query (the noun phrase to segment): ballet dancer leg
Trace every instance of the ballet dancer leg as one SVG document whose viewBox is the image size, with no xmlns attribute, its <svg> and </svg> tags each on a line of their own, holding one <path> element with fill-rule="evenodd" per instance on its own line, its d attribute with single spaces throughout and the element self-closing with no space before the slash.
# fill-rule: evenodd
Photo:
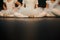
<svg viewBox="0 0 60 40">
<path fill-rule="evenodd" d="M 49 17 L 55 17 L 55 16 L 50 9 L 45 8 L 46 16 Z"/>
<path fill-rule="evenodd" d="M 48 12 L 46 16 L 49 17 L 55 17 L 55 16 L 51 11 L 50 13 Z"/>
<path fill-rule="evenodd" d="M 40 16 L 38 17 L 42 17 L 46 16 L 47 13 L 44 11 L 38 15 Z"/>
<path fill-rule="evenodd" d="M 56 8 L 55 7 L 52 11 L 55 13 L 53 14 L 57 14 L 55 15 L 60 16 L 60 10 Z"/>
<path fill-rule="evenodd" d="M 34 17 L 44 17 L 46 15 L 46 11 L 41 8 L 37 8 L 34 12 Z"/>
<path fill-rule="evenodd" d="M 47 13 L 45 11 L 41 11 L 43 12 L 37 14 L 37 16 L 35 13 L 34 17 L 42 17 L 46 16 Z"/>
</svg>

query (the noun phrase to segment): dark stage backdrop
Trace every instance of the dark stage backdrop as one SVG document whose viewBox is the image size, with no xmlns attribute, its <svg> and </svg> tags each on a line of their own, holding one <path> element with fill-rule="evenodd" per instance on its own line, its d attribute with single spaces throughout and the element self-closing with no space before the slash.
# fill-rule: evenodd
<svg viewBox="0 0 60 40">
<path fill-rule="evenodd" d="M 46 6 L 46 0 L 38 0 L 39 6 L 40 7 L 41 7 L 45 8 Z"/>
<path fill-rule="evenodd" d="M 22 3 L 23 0 L 17 0 L 21 3 Z"/>
<path fill-rule="evenodd" d="M 4 9 L 3 8 L 3 0 L 0 0 L 0 10 Z"/>
</svg>

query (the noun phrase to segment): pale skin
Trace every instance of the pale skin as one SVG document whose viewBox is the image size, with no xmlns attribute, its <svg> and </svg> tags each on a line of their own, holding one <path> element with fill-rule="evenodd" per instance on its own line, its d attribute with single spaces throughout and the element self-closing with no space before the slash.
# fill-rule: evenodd
<svg viewBox="0 0 60 40">
<path fill-rule="evenodd" d="M 38 4 L 36 4 L 36 8 L 38 8 Z"/>
<path fill-rule="evenodd" d="M 7 9 L 6 5 L 5 7 L 6 3 L 3 4 L 3 9 L 6 10 L 7 10 Z M 17 4 L 19 6 L 20 5 L 21 7 L 21 3 L 17 1 L 15 4 Z M 10 2 L 12 0 L 7 0 L 7 2 Z M 13 9 L 15 9 L 14 7 Z"/>
</svg>

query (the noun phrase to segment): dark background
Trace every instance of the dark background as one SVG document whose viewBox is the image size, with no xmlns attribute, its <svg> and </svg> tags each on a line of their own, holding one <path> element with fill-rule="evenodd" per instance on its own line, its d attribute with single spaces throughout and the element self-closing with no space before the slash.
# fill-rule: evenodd
<svg viewBox="0 0 60 40">
<path fill-rule="evenodd" d="M 4 9 L 3 8 L 3 0 L 0 0 L 0 10 Z"/>
</svg>

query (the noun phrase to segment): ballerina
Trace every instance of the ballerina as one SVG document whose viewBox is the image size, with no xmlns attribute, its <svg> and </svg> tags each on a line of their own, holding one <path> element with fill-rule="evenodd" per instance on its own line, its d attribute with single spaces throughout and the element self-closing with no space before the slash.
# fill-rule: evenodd
<svg viewBox="0 0 60 40">
<path fill-rule="evenodd" d="M 60 16 L 60 4 L 58 4 L 60 1 L 60 0 L 56 0 L 57 4 L 53 10 L 51 11 L 53 11 L 55 15 Z"/>
<path fill-rule="evenodd" d="M 37 17 L 39 14 L 41 10 L 42 12 L 42 8 L 38 8 L 38 0 L 23 0 L 22 4 L 23 2 L 23 4 L 19 11 L 17 12 L 20 12 L 24 15 L 31 17 Z"/>
<path fill-rule="evenodd" d="M 47 4 L 45 10 L 44 11 L 46 12 L 46 16 L 54 16 L 56 15 L 52 13 L 54 12 L 52 11 L 57 4 L 58 2 L 58 0 L 54 1 L 56 0 L 50 0 L 46 1 Z"/>
<path fill-rule="evenodd" d="M 2 1 L 6 4 L 3 4 L 3 8 L 5 9 L 0 12 L 4 15 L 1 16 L 14 16 L 15 12 L 17 12 L 17 7 L 16 9 L 15 4 L 17 4 L 19 9 L 21 5 L 17 0 L 4 0 Z M 5 5 L 6 5 L 6 6 L 5 7 Z"/>
</svg>

